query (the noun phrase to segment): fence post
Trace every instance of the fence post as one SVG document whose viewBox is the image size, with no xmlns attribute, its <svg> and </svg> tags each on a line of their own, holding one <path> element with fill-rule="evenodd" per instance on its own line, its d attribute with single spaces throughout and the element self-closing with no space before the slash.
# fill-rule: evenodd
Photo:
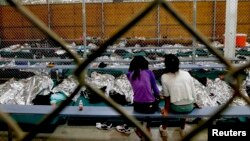
<svg viewBox="0 0 250 141">
<path fill-rule="evenodd" d="M 194 30 L 196 30 L 197 18 L 197 1 L 195 0 L 193 2 L 193 26 Z M 196 40 L 193 36 L 192 38 L 193 39 L 192 44 L 192 63 L 194 64 L 195 63 L 195 59 L 196 45 Z"/>
<path fill-rule="evenodd" d="M 47 4 L 48 8 L 47 6 L 48 10 L 48 26 L 50 30 L 51 27 L 51 13 L 50 4 L 49 0 L 47 0 Z"/>
<path fill-rule="evenodd" d="M 216 39 L 216 20 L 217 10 L 216 12 L 217 8 L 217 2 L 218 1 L 214 0 L 213 5 L 213 30 L 212 28 L 213 32 L 212 39 L 214 42 Z"/>
<path fill-rule="evenodd" d="M 226 8 L 225 31 L 225 37 L 224 52 L 224 56 L 228 59 L 234 59 L 235 55 L 235 45 L 237 23 L 237 14 L 238 0 L 230 0 L 226 1 Z"/>
<path fill-rule="evenodd" d="M 160 7 L 158 4 L 157 9 L 157 33 L 158 47 L 160 45 L 160 41 L 161 37 L 160 28 L 161 25 L 160 20 Z"/>
<path fill-rule="evenodd" d="M 86 4 L 85 0 L 83 0 L 82 3 L 82 18 L 83 26 L 82 24 L 83 28 L 83 38 L 84 52 L 83 57 L 85 58 L 87 54 L 86 53 L 87 40 L 85 39 L 87 38 L 86 35 L 87 37 L 86 32 Z"/>
<path fill-rule="evenodd" d="M 104 0 L 101 1 L 102 5 L 101 16 L 102 20 L 101 18 L 101 26 L 102 30 L 101 37 L 103 40 L 105 36 L 104 37 L 105 33 L 105 21 L 104 16 L 105 18 L 104 13 Z"/>
</svg>

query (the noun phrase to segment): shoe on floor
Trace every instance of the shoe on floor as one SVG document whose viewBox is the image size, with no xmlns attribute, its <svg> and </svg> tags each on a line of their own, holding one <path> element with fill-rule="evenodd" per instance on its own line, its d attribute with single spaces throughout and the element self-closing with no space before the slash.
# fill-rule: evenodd
<svg viewBox="0 0 250 141">
<path fill-rule="evenodd" d="M 119 132 L 124 133 L 128 135 L 132 133 L 133 131 L 133 129 L 129 127 L 125 124 L 124 125 L 120 125 L 116 126 L 116 130 Z"/>
<path fill-rule="evenodd" d="M 163 129 L 161 124 L 159 128 L 159 129 L 161 137 L 167 137 L 168 133 L 167 134 L 167 129 Z"/>
<path fill-rule="evenodd" d="M 110 130 L 112 127 L 112 123 L 104 122 L 102 123 L 96 123 L 96 128 L 104 130 Z"/>
</svg>

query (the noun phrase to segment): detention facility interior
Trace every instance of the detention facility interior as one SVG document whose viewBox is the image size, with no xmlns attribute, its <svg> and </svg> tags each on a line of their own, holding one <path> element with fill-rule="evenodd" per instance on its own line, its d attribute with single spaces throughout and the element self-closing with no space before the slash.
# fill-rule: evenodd
<svg viewBox="0 0 250 141">
<path fill-rule="evenodd" d="M 249 46 L 250 24 L 250 0 L 244 0 L 131 0 L 0 0 L 0 114 L 0 140 L 35 140 L 39 141 L 52 140 L 68 140 L 129 140 L 133 141 L 140 140 L 135 133 L 124 135 L 113 130 L 100 130 L 95 127 L 98 121 L 90 120 L 81 120 L 81 118 L 70 118 L 70 116 L 61 116 L 45 114 L 22 114 L 5 112 L 4 105 L 17 105 L 24 109 L 28 106 L 43 105 L 50 105 L 50 96 L 54 94 L 64 95 L 64 99 L 60 103 L 56 103 L 59 112 L 67 106 L 74 106 L 78 109 L 80 100 L 84 106 L 117 106 L 114 101 L 123 106 L 131 106 L 132 101 L 128 98 L 131 90 L 124 76 L 128 71 L 129 64 L 134 55 L 142 55 L 150 62 L 149 67 L 155 74 L 159 89 L 161 89 L 160 78 L 164 71 L 164 54 L 176 54 L 180 60 L 180 68 L 188 71 L 195 79 L 196 97 L 201 107 L 220 107 L 224 105 L 237 106 L 245 106 L 249 105 L 250 85 L 249 62 L 250 50 Z M 249 125 L 249 114 L 245 117 L 213 118 L 212 123 L 231 125 L 241 124 Z M 177 131 L 174 120 L 169 129 L 167 141 L 184 140 Z M 193 128 L 200 127 L 200 122 L 207 122 L 212 115 L 196 122 L 190 122 L 186 127 L 189 134 Z M 160 123 L 152 127 L 152 140 L 165 140 L 160 137 L 158 129 Z M 206 141 L 208 137 L 206 125 L 194 140 Z M 113 94 L 123 95 L 127 101 L 118 101 L 109 97 Z M 114 125 L 118 125 L 124 121 L 112 121 Z M 101 95 L 107 96 L 107 99 L 99 97 Z M 15 126 L 21 127 L 19 131 Z M 222 75 L 226 78 L 221 80 Z M 238 96 L 231 100 L 234 95 Z M 48 124 L 39 125 L 44 122 Z"/>
</svg>

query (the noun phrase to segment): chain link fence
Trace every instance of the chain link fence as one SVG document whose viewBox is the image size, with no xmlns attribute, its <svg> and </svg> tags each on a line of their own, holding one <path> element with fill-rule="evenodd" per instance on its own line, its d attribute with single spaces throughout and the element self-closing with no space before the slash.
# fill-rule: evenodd
<svg viewBox="0 0 250 141">
<path fill-rule="evenodd" d="M 68 43 L 75 47 L 78 51 L 79 55 L 86 56 L 93 48 L 97 47 L 111 36 L 131 18 L 148 5 L 147 1 L 126 1 L 122 2 L 102 1 L 103 0 L 95 1 L 72 1 L 47 0 L 41 1 L 25 1 L 21 2 L 40 19 L 52 30 Z M 204 45 L 198 42 L 168 13 L 161 7 L 161 6 L 157 6 L 145 17 L 112 45 L 112 48 L 104 53 L 103 56 L 109 60 L 106 61 L 109 65 L 115 63 L 109 61 L 111 57 L 116 56 L 115 61 L 123 61 L 123 59 L 130 59 L 135 55 L 146 55 L 151 61 L 161 60 L 165 53 L 173 53 L 183 58 L 184 63 L 209 64 L 215 60 L 213 54 L 204 47 Z M 41 57 L 45 63 L 44 58 L 58 58 L 53 63 L 58 64 L 58 59 L 62 59 L 69 58 L 67 54 L 58 54 L 59 46 L 50 39 L 41 33 L 37 27 L 28 21 L 25 17 L 3 2 L 1 8 L 2 13 L 1 17 L 2 21 L 1 28 L 1 57 L 7 59 L 0 64 L 7 64 L 15 58 L 15 62 L 21 59 L 38 59 L 34 60 L 30 64 L 41 63 Z M 171 4 L 194 29 L 200 32 L 204 35 L 211 41 L 212 45 L 218 48 L 223 54 L 225 25 L 225 13 L 226 1 L 207 0 L 183 1 L 170 1 Z M 245 9 L 249 6 L 248 1 L 241 0 L 238 6 L 238 17 L 237 32 L 248 35 L 248 16 Z M 240 47 L 236 49 L 235 60 L 243 62 L 249 55 L 248 48 Z M 93 66 L 99 65 L 97 61 Z M 29 51 L 26 49 L 32 49 Z"/>
<path fill-rule="evenodd" d="M 8 3 L 3 1 L 0 9 L 1 15 L 0 33 L 1 59 L 1 81 L 4 82 L 13 77 L 18 79 L 27 78 L 34 75 L 34 71 L 40 71 L 51 74 L 51 67 L 60 71 L 67 70 L 71 72 L 76 68 L 76 74 L 79 78 L 80 85 L 87 85 L 82 80 L 80 76 L 83 69 L 88 66 L 90 71 L 100 71 L 100 63 L 104 63 L 108 66 L 106 71 L 102 67 L 101 72 L 119 75 L 126 72 L 126 67 L 129 63 L 131 58 L 136 55 L 143 55 L 149 59 L 151 69 L 156 70 L 156 75 L 160 76 L 162 72 L 157 70 L 162 69 L 163 56 L 168 53 L 173 53 L 180 57 L 183 69 L 190 69 L 199 68 L 225 70 L 225 66 L 226 68 L 236 74 L 244 68 L 233 69 L 230 63 L 218 54 L 223 54 L 224 42 L 225 23 L 226 1 L 208 0 L 195 0 L 189 1 L 179 0 L 167 2 L 183 17 L 187 23 L 194 31 L 190 30 L 187 25 L 180 24 L 180 19 L 176 19 L 176 15 L 170 14 L 171 8 L 163 1 L 154 1 L 152 4 L 147 1 L 98 1 L 61 1 L 46 0 L 42 1 L 24 1 L 20 4 L 27 8 L 43 22 L 48 28 L 59 36 L 59 39 L 54 37 L 46 31 L 41 32 L 41 26 L 34 24 L 28 20 L 24 14 L 15 10 L 12 6 L 6 5 Z M 249 35 L 249 16 L 247 12 L 250 4 L 248 0 L 239 0 L 238 8 L 237 27 L 237 33 L 241 33 Z M 248 65 L 248 59 L 249 53 L 247 39 L 246 37 L 246 45 L 236 47 L 235 59 L 231 60 L 235 63 Z M 194 34 L 195 30 L 203 34 L 211 43 L 207 44 L 202 38 L 198 38 Z M 143 18 L 137 14 L 146 9 L 150 9 Z M 132 17 L 142 18 L 139 22 L 130 21 Z M 82 63 L 78 57 L 87 59 L 87 61 Z M 37 133 L 32 133 L 24 138 L 30 138 Z M 118 69 L 119 73 L 114 69 L 109 69 L 109 67 Z M 62 78 L 66 78 L 69 74 L 62 76 Z M 74 50 L 76 54 L 69 51 Z M 59 41 L 61 40 L 65 41 L 65 43 Z"/>
</svg>

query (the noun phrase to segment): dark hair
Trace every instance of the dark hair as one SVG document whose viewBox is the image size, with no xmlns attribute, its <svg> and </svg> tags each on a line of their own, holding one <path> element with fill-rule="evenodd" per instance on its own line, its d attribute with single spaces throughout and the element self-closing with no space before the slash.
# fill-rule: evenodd
<svg viewBox="0 0 250 141">
<path fill-rule="evenodd" d="M 166 55 L 165 56 L 165 62 L 164 60 L 165 66 L 165 73 L 170 73 L 168 72 L 174 73 L 178 71 L 179 69 L 179 62 L 180 64 L 178 57 L 172 54 L 168 54 Z"/>
<path fill-rule="evenodd" d="M 144 70 L 148 69 L 149 62 L 142 56 L 135 56 L 130 63 L 129 70 L 129 71 L 134 72 L 132 76 L 132 79 L 135 80 L 135 79 L 140 77 L 140 70 Z"/>
</svg>

